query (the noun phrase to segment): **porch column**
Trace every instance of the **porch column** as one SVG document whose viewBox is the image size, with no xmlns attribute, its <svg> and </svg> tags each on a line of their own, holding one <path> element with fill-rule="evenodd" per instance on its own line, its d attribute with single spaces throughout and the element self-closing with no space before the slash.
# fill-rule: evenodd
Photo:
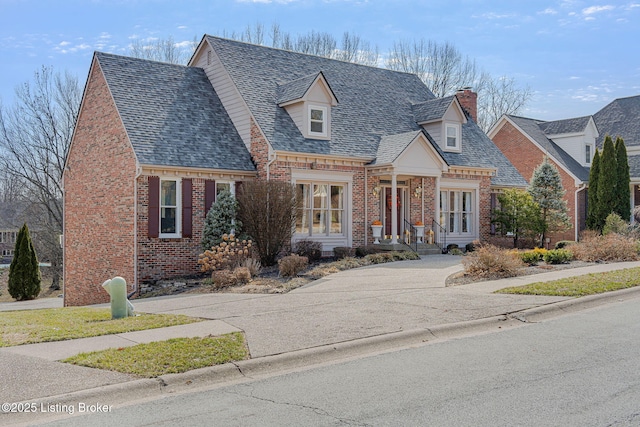
<svg viewBox="0 0 640 427">
<path fill-rule="evenodd" d="M 398 233 L 397 220 L 398 222 L 397 213 L 397 176 L 393 172 L 391 183 L 391 234 L 392 232 L 391 244 L 397 244 L 398 242 L 397 237 Z"/>
</svg>

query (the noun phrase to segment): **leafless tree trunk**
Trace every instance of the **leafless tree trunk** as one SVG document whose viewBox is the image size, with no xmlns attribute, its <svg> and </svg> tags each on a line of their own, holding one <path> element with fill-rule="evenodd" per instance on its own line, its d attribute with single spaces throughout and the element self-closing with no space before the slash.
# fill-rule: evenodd
<svg viewBox="0 0 640 427">
<path fill-rule="evenodd" d="M 522 88 L 518 86 L 513 78 L 504 76 L 496 78 L 488 79 L 486 83 L 478 95 L 478 124 L 486 133 L 498 120 L 503 114 L 517 114 L 526 104 L 531 97 L 531 91 L 528 87 Z"/>
<path fill-rule="evenodd" d="M 44 67 L 35 73 L 33 81 L 24 83 L 16 89 L 16 100 L 13 106 L 6 108 L 0 104 L 0 165 L 5 172 L 23 184 L 21 197 L 33 207 L 29 211 L 32 229 L 46 240 L 42 247 L 47 247 L 51 252 L 47 254 L 40 254 L 51 261 L 54 274 L 54 286 L 59 286 L 62 254 L 58 238 L 63 229 L 62 194 L 62 176 L 66 155 L 69 148 L 81 97 L 81 89 L 76 78 L 69 73 L 61 74 L 53 72 L 51 68 Z"/>
</svg>

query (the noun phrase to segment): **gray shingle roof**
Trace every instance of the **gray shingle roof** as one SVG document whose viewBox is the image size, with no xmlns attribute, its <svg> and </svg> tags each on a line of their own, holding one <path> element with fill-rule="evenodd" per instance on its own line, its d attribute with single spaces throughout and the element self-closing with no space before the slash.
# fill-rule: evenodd
<svg viewBox="0 0 640 427">
<path fill-rule="evenodd" d="M 411 131 L 400 134 L 383 136 L 380 141 L 376 158 L 371 164 L 381 165 L 393 163 L 418 135 L 424 134 L 435 149 L 442 155 L 436 144 L 428 137 L 426 132 L 422 131 Z"/>
<path fill-rule="evenodd" d="M 559 146 L 546 136 L 540 125 L 548 122 L 539 121 L 534 119 L 515 116 L 508 116 L 512 121 L 533 139 L 556 161 L 560 163 L 565 167 L 575 176 L 580 180 L 587 183 L 589 179 L 589 169 L 583 166 Z"/>
<path fill-rule="evenodd" d="M 453 101 L 455 97 L 454 95 L 446 97 L 430 100 L 422 103 L 413 105 L 412 108 L 415 120 L 418 123 L 424 123 L 442 119 L 447 110 Z"/>
<path fill-rule="evenodd" d="M 546 135 L 554 135 L 585 132 L 584 131 L 591 117 L 592 116 L 586 116 L 582 117 L 554 121 L 542 122 L 538 123 L 540 128 Z"/>
<path fill-rule="evenodd" d="M 624 140 L 626 146 L 640 146 L 640 95 L 629 97 L 616 99 L 599 111 L 593 116 L 600 134 L 596 142 L 598 147 L 602 149 L 604 138 L 608 135 L 612 136 L 615 140 L 616 136 L 621 136 Z"/>
<path fill-rule="evenodd" d="M 386 157 L 388 147 L 378 148 L 383 137 L 421 131 L 413 112 L 422 117 L 443 117 L 454 96 L 438 100 L 416 75 L 356 64 L 234 41 L 206 35 L 207 40 L 215 51 L 266 137 L 276 150 L 355 157 L 374 160 L 379 153 Z M 294 95 L 283 96 L 284 92 L 299 94 L 304 82 L 321 71 L 340 103 L 331 109 L 331 140 L 305 139 L 285 109 L 277 106 L 278 101 Z M 501 152 L 470 118 L 462 130 L 463 154 L 446 153 L 445 159 L 452 165 L 479 167 L 497 167 L 501 169 L 491 182 L 503 185 L 527 185 L 525 181 Z"/>
<path fill-rule="evenodd" d="M 323 73 L 319 72 L 317 73 L 308 75 L 292 81 L 278 85 L 277 92 L 276 101 L 277 105 L 302 98 L 309 89 L 318 76 Z"/>
<path fill-rule="evenodd" d="M 255 170 L 249 154 L 203 70 L 195 67 L 188 67 L 96 52 L 95 56 L 104 75 L 138 160 L 141 164 L 249 171 Z"/>
</svg>

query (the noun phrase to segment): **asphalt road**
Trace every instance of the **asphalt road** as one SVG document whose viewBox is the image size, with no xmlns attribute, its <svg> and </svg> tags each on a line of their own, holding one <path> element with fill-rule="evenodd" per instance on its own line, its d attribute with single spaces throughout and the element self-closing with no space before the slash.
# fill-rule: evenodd
<svg viewBox="0 0 640 427">
<path fill-rule="evenodd" d="M 194 393 L 177 395 L 128 406 L 111 408 L 109 412 L 77 416 L 49 424 L 60 426 L 163 425 L 172 426 L 526 426 L 640 426 L 640 297 L 502 332 L 469 337 L 393 352 L 352 361 Z"/>
</svg>

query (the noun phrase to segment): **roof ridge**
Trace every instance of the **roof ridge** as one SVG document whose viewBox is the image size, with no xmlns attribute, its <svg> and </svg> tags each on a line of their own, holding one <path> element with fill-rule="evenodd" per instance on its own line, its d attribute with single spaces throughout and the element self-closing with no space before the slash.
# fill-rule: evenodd
<svg viewBox="0 0 640 427">
<path fill-rule="evenodd" d="M 199 67 L 194 67 L 187 65 L 177 64 L 164 61 L 160 61 L 137 57 L 133 56 L 129 56 L 99 51 L 94 51 L 94 55 L 99 56 L 108 56 L 116 58 L 139 61 L 144 62 L 158 64 L 186 69 L 195 68 Z"/>
</svg>

